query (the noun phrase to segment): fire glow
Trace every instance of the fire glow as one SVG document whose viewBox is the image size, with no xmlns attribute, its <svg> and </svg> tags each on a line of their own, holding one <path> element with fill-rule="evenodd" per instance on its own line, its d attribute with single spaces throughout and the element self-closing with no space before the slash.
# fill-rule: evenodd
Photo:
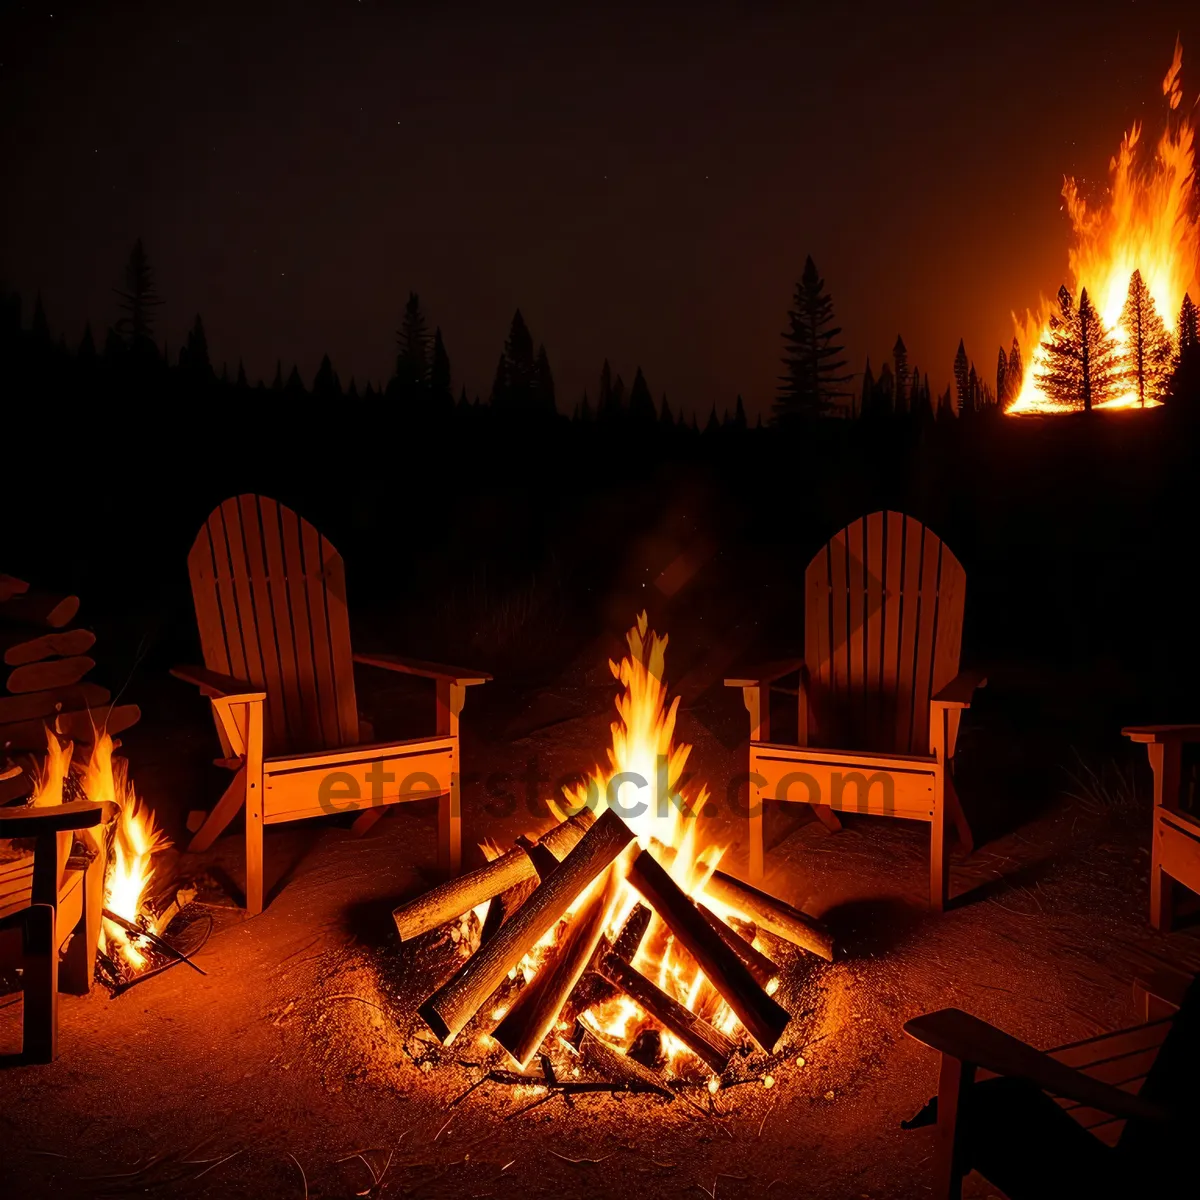
<svg viewBox="0 0 1200 1200">
<path fill-rule="evenodd" d="M 699 816 L 704 810 L 709 794 L 702 786 L 692 798 L 680 792 L 680 783 L 692 746 L 674 741 L 679 696 L 668 703 L 664 673 L 667 638 L 649 630 L 645 612 L 627 635 L 628 655 L 610 668 L 625 690 L 615 698 L 619 719 L 613 723 L 607 767 L 596 767 L 589 778 L 565 795 L 571 812 L 588 805 L 599 817 L 610 802 L 637 837 L 630 850 L 649 849 L 674 851 L 663 864 L 683 891 L 727 922 L 745 919 L 704 890 L 724 851 L 713 844 L 698 850 Z M 735 1014 L 655 914 L 631 964 L 671 997 L 727 1035 L 738 1026 Z M 623 876 L 624 855 L 581 895 L 566 916 L 568 922 L 598 894 L 608 895 L 604 927 L 610 941 L 614 941 L 641 898 Z M 631 998 L 621 995 L 589 1010 L 582 1018 L 592 1029 L 627 1048 L 639 1032 L 654 1025 Z M 554 945 L 561 931 L 555 928 L 544 938 L 521 965 L 528 980 L 535 974 L 545 953 Z M 661 1046 L 671 1068 L 690 1051 L 675 1037 L 664 1030 Z"/>
<path fill-rule="evenodd" d="M 1069 252 L 1069 289 L 1077 300 L 1085 288 L 1096 311 L 1121 347 L 1128 340 L 1120 320 L 1133 271 L 1139 270 L 1172 337 L 1177 335 L 1178 316 L 1185 294 L 1197 291 L 1196 267 L 1200 258 L 1200 219 L 1193 212 L 1194 156 L 1194 127 L 1190 117 L 1180 111 L 1182 46 L 1177 42 L 1172 62 L 1161 87 L 1168 106 L 1167 122 L 1148 162 L 1140 123 L 1133 124 L 1109 165 L 1110 183 L 1103 201 L 1089 205 L 1074 177 L 1065 177 L 1062 196 L 1072 224 L 1074 243 Z M 1053 302 L 1043 298 L 1038 312 L 1014 319 L 1020 344 L 1030 352 L 1019 394 L 1006 410 L 1010 414 L 1065 411 L 1038 387 L 1037 376 L 1048 366 L 1043 344 L 1049 336 Z M 1101 407 L 1126 408 L 1138 406 L 1137 389 L 1131 385 Z"/>
</svg>

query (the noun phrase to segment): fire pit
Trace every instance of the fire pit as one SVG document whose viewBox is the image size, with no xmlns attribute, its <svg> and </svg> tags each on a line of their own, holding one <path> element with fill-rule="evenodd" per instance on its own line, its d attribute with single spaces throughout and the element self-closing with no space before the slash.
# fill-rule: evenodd
<svg viewBox="0 0 1200 1200">
<path fill-rule="evenodd" d="M 678 698 L 669 703 L 663 669 L 667 638 L 651 632 L 644 612 L 627 635 L 628 655 L 610 668 L 621 686 L 607 763 L 551 805 L 561 822 L 535 841 L 525 838 L 481 867 L 399 907 L 393 915 L 403 942 L 450 923 L 470 954 L 451 978 L 426 997 L 419 1016 L 444 1046 L 466 1035 L 505 1064 L 496 1078 L 508 1082 L 536 1079 L 561 1088 L 586 1067 L 615 1086 L 670 1096 L 690 1082 L 718 1088 L 736 1056 L 753 1048 L 772 1054 L 791 1016 L 774 997 L 780 975 L 767 941 L 782 939 L 831 961 L 833 940 L 820 922 L 719 870 L 724 847 L 705 841 L 701 819 L 709 799 L 706 788 L 687 795 L 680 783 L 692 747 L 675 741 Z M 541 1075 L 523 1073 L 540 1053 Z"/>
</svg>

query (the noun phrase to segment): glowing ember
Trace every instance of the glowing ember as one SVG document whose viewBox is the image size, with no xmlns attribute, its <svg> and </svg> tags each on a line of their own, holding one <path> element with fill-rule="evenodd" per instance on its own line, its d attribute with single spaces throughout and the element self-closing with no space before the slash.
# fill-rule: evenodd
<svg viewBox="0 0 1200 1200">
<path fill-rule="evenodd" d="M 144 906 L 153 872 L 152 856 L 171 844 L 155 823 L 153 814 L 140 803 L 128 778 L 126 760 L 119 758 L 114 760 L 112 739 L 105 731 L 96 736 L 90 759 L 83 772 L 81 782 L 88 799 L 94 802 L 111 801 L 120 807 L 113 838 L 105 892 L 105 908 L 132 923 L 139 923 L 153 933 L 157 931 Z M 105 951 L 112 942 L 129 966 L 135 969 L 145 967 L 146 958 L 134 937 L 112 921 L 104 920 L 100 936 L 100 948 Z"/>
<path fill-rule="evenodd" d="M 1103 202 L 1088 204 L 1074 178 L 1065 178 L 1062 194 L 1074 231 L 1074 244 L 1069 253 L 1069 291 L 1078 305 L 1084 288 L 1104 327 L 1112 334 L 1124 359 L 1129 360 L 1130 335 L 1122 316 L 1134 271 L 1139 272 L 1173 340 L 1184 295 L 1197 292 L 1197 267 L 1200 260 L 1200 218 L 1193 211 L 1194 126 L 1180 110 L 1182 46 L 1177 42 L 1172 63 L 1161 86 L 1169 108 L 1166 125 L 1148 162 L 1138 123 L 1128 131 L 1110 165 L 1110 184 Z M 1006 410 L 1011 414 L 1060 411 L 1071 406 L 1049 396 L 1038 381 L 1052 371 L 1044 345 L 1051 337 L 1051 314 L 1057 311 L 1057 303 L 1043 299 L 1039 311 L 1015 320 L 1019 340 L 1029 356 L 1019 394 Z M 1097 407 L 1119 408 L 1139 405 L 1138 383 L 1126 373 L 1112 397 Z M 1153 396 L 1144 400 L 1147 406 L 1159 403 Z"/>
<path fill-rule="evenodd" d="M 613 941 L 640 898 L 623 877 L 628 858 L 655 842 L 666 845 L 676 853 L 667 865 L 672 878 L 696 901 L 701 901 L 723 919 L 740 915 L 703 891 L 724 850 L 708 845 L 698 849 L 699 817 L 709 796 L 703 787 L 691 798 L 680 791 L 680 781 L 692 747 L 674 741 L 678 696 L 668 706 L 664 672 L 667 638 L 649 631 L 645 612 L 627 635 L 628 656 L 609 667 L 624 689 L 615 699 L 619 718 L 613 725 L 607 767 L 596 767 L 587 781 L 564 793 L 572 812 L 588 804 L 598 816 L 611 804 L 638 837 L 625 856 L 593 883 L 567 914 L 567 921 L 617 876 L 604 926 Z M 690 956 L 675 941 L 664 924 L 654 916 L 632 964 L 666 992 L 728 1035 L 737 1025 L 736 1017 Z M 628 1048 L 638 1033 L 654 1024 L 634 1001 L 622 995 L 591 1009 L 583 1018 L 594 1030 Z M 547 948 L 552 946 L 564 927 L 561 922 L 520 965 L 527 980 L 534 976 Z M 670 1065 L 691 1051 L 666 1031 L 661 1040 Z"/>
</svg>

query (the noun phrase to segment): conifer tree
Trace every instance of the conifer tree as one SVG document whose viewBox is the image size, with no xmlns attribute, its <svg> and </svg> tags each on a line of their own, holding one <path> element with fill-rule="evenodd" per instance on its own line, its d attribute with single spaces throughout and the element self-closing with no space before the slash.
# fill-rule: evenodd
<svg viewBox="0 0 1200 1200">
<path fill-rule="evenodd" d="M 635 378 L 630 392 L 629 405 L 630 417 L 640 424 L 645 425 L 653 423 L 656 418 L 655 407 L 640 364 L 636 370 Z"/>
<path fill-rule="evenodd" d="M 979 380 L 974 363 L 971 362 L 968 375 L 967 399 L 968 403 L 967 411 L 972 414 L 978 412 L 981 407 L 981 394 Z"/>
<path fill-rule="evenodd" d="M 1181 401 L 1194 409 L 1200 404 L 1200 318 L 1196 307 L 1189 294 L 1185 294 L 1178 319 L 1178 333 L 1176 341 L 1176 352 L 1169 390 L 1171 402 Z"/>
<path fill-rule="evenodd" d="M 239 358 L 236 380 L 236 386 L 240 389 L 245 389 L 248 385 L 247 378 L 243 363 Z"/>
<path fill-rule="evenodd" d="M 1181 356 L 1200 345 L 1200 322 L 1197 309 L 1189 294 L 1185 293 L 1178 321 L 1178 349 Z"/>
<path fill-rule="evenodd" d="M 1003 346 L 1000 346 L 998 355 L 996 379 L 996 394 L 998 401 L 1001 406 L 1007 405 L 1009 399 L 1008 390 L 1008 360 Z"/>
<path fill-rule="evenodd" d="M 439 325 L 435 330 L 433 341 L 429 378 L 431 400 L 437 411 L 448 412 L 453 408 L 454 401 L 451 384 L 451 367 Z"/>
<path fill-rule="evenodd" d="M 894 410 L 896 386 L 891 366 L 886 360 L 882 366 L 879 377 L 876 383 L 874 405 L 876 415 L 885 418 L 890 416 Z"/>
<path fill-rule="evenodd" d="M 963 341 L 961 337 L 954 361 L 953 372 L 956 390 L 957 411 L 960 415 L 970 407 L 969 389 L 970 377 L 970 366 Z"/>
<path fill-rule="evenodd" d="M 613 391 L 610 365 L 606 357 L 601 370 L 596 411 L 599 419 L 611 419 L 615 414 L 615 407 L 613 401 Z"/>
<path fill-rule="evenodd" d="M 396 334 L 397 349 L 396 366 L 396 390 L 400 399 L 405 402 L 421 401 L 427 395 L 429 384 L 430 360 L 430 341 L 426 321 L 417 292 L 411 292 L 405 307 L 400 328 Z"/>
<path fill-rule="evenodd" d="M 506 402 L 506 368 L 505 357 L 502 351 L 499 358 L 488 402 L 495 408 L 503 409 Z"/>
<path fill-rule="evenodd" d="M 537 363 L 535 359 L 533 339 L 521 312 L 518 308 L 512 319 L 494 384 L 492 403 L 503 411 L 527 414 L 539 408 Z"/>
<path fill-rule="evenodd" d="M 1006 378 L 1010 403 L 1015 401 L 1019 396 L 1022 388 L 1024 376 L 1024 370 L 1018 339 L 1014 336 L 1008 359 Z"/>
<path fill-rule="evenodd" d="M 299 398 L 305 396 L 305 388 L 303 383 L 297 366 L 294 364 L 284 389 L 287 394 L 294 398 Z"/>
<path fill-rule="evenodd" d="M 313 398 L 325 401 L 333 401 L 341 398 L 341 391 L 339 382 L 332 366 L 330 357 L 327 352 L 322 359 L 315 377 L 312 392 Z"/>
<path fill-rule="evenodd" d="M 154 349 L 153 311 L 164 303 L 156 291 L 152 269 L 140 238 L 135 241 L 125 268 L 123 288 L 115 289 L 122 314 L 115 327 L 118 334 L 128 346 L 152 353 Z"/>
<path fill-rule="evenodd" d="M 543 344 L 539 346 L 535 367 L 535 406 L 538 410 L 550 415 L 556 414 L 557 409 L 554 382 L 546 350 Z"/>
<path fill-rule="evenodd" d="M 875 403 L 875 390 L 876 384 L 868 356 L 864 368 L 859 411 L 859 417 L 867 418 L 873 415 Z"/>
<path fill-rule="evenodd" d="M 736 398 L 736 405 L 734 417 L 734 426 L 739 431 L 744 431 L 747 427 L 747 421 L 743 398 L 739 392 Z"/>
<path fill-rule="evenodd" d="M 909 387 L 909 369 L 907 348 L 899 334 L 893 349 L 894 375 L 894 409 L 899 414 L 903 414 L 907 407 Z"/>
<path fill-rule="evenodd" d="M 716 410 L 714 401 L 711 409 L 709 418 L 704 429 L 704 434 L 709 435 L 718 432 L 720 428 L 720 422 Z"/>
<path fill-rule="evenodd" d="M 836 324 L 832 299 L 810 255 L 806 260 L 802 277 L 795 289 L 792 308 L 788 313 L 788 326 L 782 335 L 785 343 L 784 374 L 780 377 L 777 397 L 773 407 L 773 423 L 788 423 L 801 419 L 830 415 L 838 412 L 850 394 L 845 387 L 852 377 L 844 371 L 843 347 L 838 341 L 842 331 Z"/>
<path fill-rule="evenodd" d="M 1092 305 L 1085 287 L 1077 308 L 1069 291 L 1063 285 L 1058 294 L 1059 313 L 1052 315 L 1050 331 L 1042 344 L 1047 366 L 1037 376 L 1038 385 L 1047 397 L 1063 406 L 1080 407 L 1089 412 L 1118 393 L 1121 381 L 1121 364 L 1119 348 Z"/>
<path fill-rule="evenodd" d="M 612 391 L 611 404 L 615 413 L 622 414 L 626 412 L 626 387 L 620 374 L 618 374 L 613 382 Z"/>
<path fill-rule="evenodd" d="M 1174 351 L 1170 335 L 1139 270 L 1135 269 L 1131 277 L 1126 300 L 1121 315 L 1121 322 L 1126 334 L 1124 352 L 1126 381 L 1137 393 L 1139 405 L 1144 407 L 1148 399 L 1152 402 L 1161 398 L 1169 382 Z"/>
<path fill-rule="evenodd" d="M 659 420 L 661 426 L 665 429 L 674 429 L 675 425 L 675 420 L 668 402 L 667 394 L 664 392 L 662 398 Z"/>
</svg>

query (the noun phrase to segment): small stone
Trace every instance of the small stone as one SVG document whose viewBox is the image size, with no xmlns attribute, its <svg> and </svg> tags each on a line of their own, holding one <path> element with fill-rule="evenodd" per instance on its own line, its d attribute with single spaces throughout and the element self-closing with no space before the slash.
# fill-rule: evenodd
<svg viewBox="0 0 1200 1200">
<path fill-rule="evenodd" d="M 825 1092 L 824 1100 L 829 1101 L 833 1101 L 835 1098 L 835 1092 L 832 1090 Z"/>
<path fill-rule="evenodd" d="M 774 1086 L 775 1081 L 773 1076 L 769 1074 L 762 1076 L 762 1081 L 763 1087 L 768 1089 Z"/>
<path fill-rule="evenodd" d="M 798 1056 L 796 1060 L 796 1066 L 799 1068 L 804 1068 L 806 1065 L 806 1059 L 802 1056 Z"/>
</svg>

